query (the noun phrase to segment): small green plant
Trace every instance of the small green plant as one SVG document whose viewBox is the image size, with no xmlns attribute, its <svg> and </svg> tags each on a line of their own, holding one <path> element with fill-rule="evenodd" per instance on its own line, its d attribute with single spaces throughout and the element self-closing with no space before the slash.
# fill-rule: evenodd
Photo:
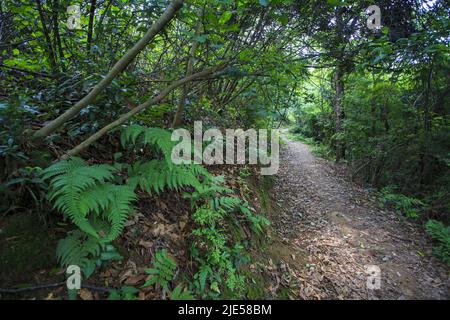
<svg viewBox="0 0 450 320">
<path fill-rule="evenodd" d="M 191 291 L 186 288 L 181 284 L 178 284 L 170 293 L 170 283 L 173 282 L 176 276 L 175 272 L 177 268 L 177 264 L 169 255 L 166 249 L 156 251 L 155 255 L 152 260 L 152 268 L 146 270 L 147 273 L 151 275 L 151 278 L 144 283 L 143 287 L 148 287 L 154 285 L 158 285 L 162 287 L 165 291 L 169 292 L 169 296 L 171 300 L 193 300 L 194 298 Z"/>
<path fill-rule="evenodd" d="M 245 167 L 241 168 L 238 172 L 239 176 L 242 178 L 246 178 L 250 176 L 251 175 L 251 171 L 248 167 Z"/>
<path fill-rule="evenodd" d="M 393 206 L 398 212 L 404 215 L 409 218 L 417 218 L 425 205 L 423 202 L 418 199 L 401 194 L 394 193 L 394 188 L 389 186 L 384 188 L 379 192 L 378 197 L 379 202 L 383 205 Z"/>
<path fill-rule="evenodd" d="M 434 220 L 429 220 L 426 224 L 426 230 L 429 235 L 435 240 L 437 244 L 433 248 L 436 255 L 440 257 L 446 263 L 450 264 L 450 227 L 446 227 L 442 222 Z"/>
<path fill-rule="evenodd" d="M 31 201 L 39 212 L 44 212 L 46 193 L 48 186 L 41 177 L 42 173 L 42 169 L 39 167 L 26 167 L 17 169 L 14 173 L 14 177 L 10 179 L 3 184 L 0 184 L 0 191 L 8 204 L 4 209 L 4 212 L 12 211 L 21 207 L 20 202 L 26 202 L 28 205 Z M 2 210 L 3 203 L 0 207 Z"/>
<path fill-rule="evenodd" d="M 241 212 L 245 214 L 248 220 L 252 223 L 252 227 L 255 232 L 261 234 L 264 232 L 264 228 L 268 227 L 270 225 L 270 221 L 268 219 L 261 215 L 253 214 L 246 205 L 240 205 L 239 208 Z"/>
<path fill-rule="evenodd" d="M 243 247 L 239 243 L 235 243 L 234 247 L 230 247 L 231 238 L 226 229 L 230 227 L 229 223 L 237 218 L 229 219 L 230 215 L 241 211 L 246 214 L 251 212 L 245 210 L 247 204 L 240 199 L 232 195 L 233 191 L 223 185 L 223 177 L 217 177 L 210 180 L 208 184 L 204 184 L 198 189 L 190 194 L 186 194 L 185 197 L 190 199 L 194 210 L 193 219 L 198 227 L 192 231 L 196 238 L 192 245 L 191 251 L 194 258 L 199 264 L 199 270 L 194 276 L 194 285 L 197 294 L 204 298 L 217 298 L 225 291 L 231 292 L 233 296 L 238 297 L 241 293 L 244 283 L 244 278 L 239 273 L 237 261 L 240 261 L 239 257 Z"/>
<path fill-rule="evenodd" d="M 78 265 L 82 270 L 85 278 L 88 278 L 94 271 L 96 267 L 107 261 L 117 259 L 121 259 L 121 257 L 113 246 L 106 243 L 103 243 L 97 239 L 79 230 L 70 231 L 67 237 L 59 241 L 57 246 L 56 253 L 58 260 L 63 267 L 66 267 L 70 265 Z"/>
<path fill-rule="evenodd" d="M 116 289 L 111 291 L 108 297 L 108 300 L 137 300 L 136 294 L 140 291 L 135 287 L 123 285 L 120 289 Z"/>
<path fill-rule="evenodd" d="M 194 298 L 192 294 L 192 292 L 185 288 L 184 287 L 182 284 L 179 284 L 179 285 L 175 287 L 170 296 L 170 299 L 173 300 L 193 300 Z"/>
<path fill-rule="evenodd" d="M 146 270 L 147 273 L 151 275 L 150 279 L 144 283 L 143 287 L 147 287 L 156 284 L 160 285 L 164 290 L 169 290 L 169 283 L 174 279 L 177 266 L 176 262 L 169 256 L 166 249 L 156 251 L 155 255 L 152 260 L 152 268 Z"/>
</svg>

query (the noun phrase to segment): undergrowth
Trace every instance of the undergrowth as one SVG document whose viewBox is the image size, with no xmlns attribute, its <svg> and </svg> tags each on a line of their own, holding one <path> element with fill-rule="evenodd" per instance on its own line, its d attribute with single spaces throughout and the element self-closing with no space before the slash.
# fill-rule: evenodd
<svg viewBox="0 0 450 320">
<path fill-rule="evenodd" d="M 112 244 L 121 234 L 128 217 L 133 210 L 138 197 L 137 191 L 158 194 L 163 191 L 172 192 L 184 191 L 184 197 L 190 200 L 193 213 L 192 217 L 195 227 L 192 233 L 191 255 L 198 267 L 188 288 L 176 286 L 173 280 L 176 264 L 168 255 L 166 251 L 157 251 L 153 261 L 153 268 L 148 270 L 152 277 L 145 286 L 157 284 L 174 299 L 188 298 L 194 295 L 201 298 L 219 298 L 225 295 L 234 298 L 243 296 L 245 280 L 239 271 L 239 265 L 243 262 L 248 262 L 244 246 L 231 236 L 228 230 L 233 227 L 231 221 L 246 220 L 255 233 L 262 233 L 269 222 L 263 217 L 252 213 L 246 202 L 233 195 L 233 190 L 225 186 L 223 176 L 215 177 L 201 166 L 196 164 L 174 165 L 170 158 L 174 144 L 169 131 L 157 128 L 149 128 L 133 125 L 124 129 L 121 136 L 121 145 L 134 159 L 134 163 L 89 164 L 79 158 L 75 157 L 57 162 L 43 171 L 42 179 L 49 182 L 48 198 L 53 202 L 55 208 L 74 224 L 76 229 L 68 233 L 67 237 L 59 242 L 57 249 L 58 260 L 62 267 L 77 265 L 81 268 L 85 279 L 92 275 L 95 269 L 107 261 L 121 258 Z M 130 290 L 126 292 L 116 292 L 113 298 L 124 296 L 130 299 Z M 145 159 L 149 156 L 153 157 L 149 162 Z"/>
</svg>

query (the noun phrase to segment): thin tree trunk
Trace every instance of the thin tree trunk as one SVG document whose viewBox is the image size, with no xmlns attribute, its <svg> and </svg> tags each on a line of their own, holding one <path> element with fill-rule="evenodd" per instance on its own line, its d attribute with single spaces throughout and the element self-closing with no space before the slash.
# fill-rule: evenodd
<svg viewBox="0 0 450 320">
<path fill-rule="evenodd" d="M 334 77 L 335 93 L 334 105 L 335 121 L 335 134 L 339 135 L 342 131 L 343 110 L 342 101 L 343 103 L 343 98 L 344 84 L 343 84 L 341 68 L 338 66 L 336 69 Z M 344 148 L 343 144 L 340 140 L 339 136 L 335 144 L 336 150 L 336 162 L 339 162 L 344 156 Z"/>
<path fill-rule="evenodd" d="M 58 49 L 60 63 L 61 61 L 64 57 L 64 53 L 62 47 L 60 35 L 59 30 L 59 26 L 58 22 L 59 22 L 58 16 L 59 6 L 59 0 L 54 0 L 52 4 L 53 25 L 53 32 L 55 45 Z M 63 70 L 65 69 L 63 65 Z"/>
<path fill-rule="evenodd" d="M 424 116 L 423 120 L 424 130 L 424 140 L 423 149 L 422 166 L 421 184 L 428 184 L 431 170 L 431 163 L 432 159 L 430 156 L 430 149 L 431 137 L 432 121 L 430 103 L 431 105 L 431 86 L 433 71 L 433 66 L 431 65 L 427 75 L 426 82 L 424 84 L 426 87 L 424 103 Z"/>
<path fill-rule="evenodd" d="M 178 10 L 182 7 L 184 0 L 174 0 L 167 8 L 163 14 L 159 18 L 150 28 L 144 36 L 116 63 L 104 78 L 83 98 L 74 105 L 74 106 L 42 128 L 35 132 L 33 136 L 34 139 L 42 139 L 49 135 L 60 127 L 67 121 L 78 114 L 81 109 L 92 103 L 97 96 L 108 86 L 119 73 L 123 71 L 136 56 L 167 24 L 174 17 Z"/>
<path fill-rule="evenodd" d="M 152 105 L 158 104 L 171 92 L 178 87 L 196 79 L 202 78 L 219 71 L 226 67 L 226 63 L 222 64 L 194 74 L 174 82 L 161 91 L 159 94 L 140 105 L 128 112 L 119 117 L 118 119 L 104 127 L 78 145 L 74 148 L 67 152 L 61 159 L 65 159 L 69 157 L 77 154 L 85 149 L 104 135 L 111 130 L 119 126 L 124 123 L 134 115 L 146 108 Z"/>
<path fill-rule="evenodd" d="M 90 5 L 90 10 L 89 21 L 87 37 L 87 52 L 89 56 L 91 48 L 92 41 L 93 29 L 93 25 L 95 14 L 96 4 L 96 0 L 91 0 Z"/>
<path fill-rule="evenodd" d="M 334 82 L 335 90 L 334 105 L 333 105 L 335 116 L 335 133 L 337 136 L 335 143 L 336 158 L 336 162 L 340 162 L 340 161 L 344 156 L 344 146 L 341 140 L 340 134 L 342 131 L 343 109 L 343 95 L 344 91 L 343 76 L 343 67 L 342 63 L 345 59 L 345 46 L 342 46 L 338 51 L 336 58 L 337 63 L 334 75 Z M 346 41 L 345 37 L 343 32 L 345 23 L 343 21 L 343 8 L 337 6 L 336 13 L 336 32 L 337 38 L 339 43 L 345 43 Z"/>
<path fill-rule="evenodd" d="M 40 0 L 35 0 L 39 14 L 41 23 L 43 30 L 44 36 L 46 40 L 48 54 L 49 56 L 49 62 L 53 73 L 57 73 L 57 66 L 52 44 L 48 28 L 47 29 L 46 21 L 42 6 Z"/>
<path fill-rule="evenodd" d="M 109 0 L 108 4 L 107 4 L 106 8 L 100 17 L 99 22 L 97 23 L 95 40 L 98 40 L 100 35 L 103 28 L 103 22 L 105 17 L 108 12 L 111 5 L 114 0 Z"/>
<path fill-rule="evenodd" d="M 191 85 L 187 83 L 183 85 L 181 94 L 177 110 L 173 120 L 172 127 L 175 128 L 182 124 L 182 117 L 185 107 L 186 103 L 186 99 Z M 190 49 L 189 54 L 188 60 L 186 68 L 186 72 L 185 76 L 188 77 L 193 73 L 193 69 L 195 61 L 195 53 L 199 43 L 195 38 Z M 201 24 L 199 22 L 196 28 L 195 35 L 199 36 Z"/>
</svg>

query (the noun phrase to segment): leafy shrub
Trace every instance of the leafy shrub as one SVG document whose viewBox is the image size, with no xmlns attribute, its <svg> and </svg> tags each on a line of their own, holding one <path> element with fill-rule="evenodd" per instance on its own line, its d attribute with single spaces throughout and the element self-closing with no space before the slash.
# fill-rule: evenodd
<svg viewBox="0 0 450 320">
<path fill-rule="evenodd" d="M 4 212 L 12 211 L 19 208 L 23 207 L 25 202 L 29 205 L 32 203 L 39 213 L 44 212 L 46 193 L 48 186 L 41 177 L 42 171 L 40 167 L 28 167 L 20 168 L 15 172 L 15 176 L 4 183 L 0 185 L 0 189 L 5 205 Z M 4 205 L 0 205 L 1 209 Z M 42 214 L 41 218 L 45 218 Z"/>
</svg>

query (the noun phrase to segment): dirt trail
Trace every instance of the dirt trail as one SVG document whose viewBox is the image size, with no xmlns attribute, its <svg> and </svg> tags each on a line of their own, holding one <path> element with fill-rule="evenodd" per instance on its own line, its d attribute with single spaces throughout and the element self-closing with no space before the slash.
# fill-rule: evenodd
<svg viewBox="0 0 450 320">
<path fill-rule="evenodd" d="M 450 299 L 449 269 L 438 261 L 431 253 L 431 247 L 425 235 L 420 229 L 392 212 L 380 208 L 372 195 L 361 187 L 349 181 L 337 166 L 330 162 L 313 156 L 308 146 L 300 142 L 288 141 L 282 148 L 279 174 L 274 189 L 274 197 L 280 210 L 274 225 L 275 229 L 283 244 L 287 246 L 287 250 L 282 250 L 290 274 L 297 284 L 293 292 L 296 298 L 313 299 Z M 366 265 L 376 265 L 381 269 L 381 287 L 378 291 L 367 289 L 367 280 Z"/>
</svg>

